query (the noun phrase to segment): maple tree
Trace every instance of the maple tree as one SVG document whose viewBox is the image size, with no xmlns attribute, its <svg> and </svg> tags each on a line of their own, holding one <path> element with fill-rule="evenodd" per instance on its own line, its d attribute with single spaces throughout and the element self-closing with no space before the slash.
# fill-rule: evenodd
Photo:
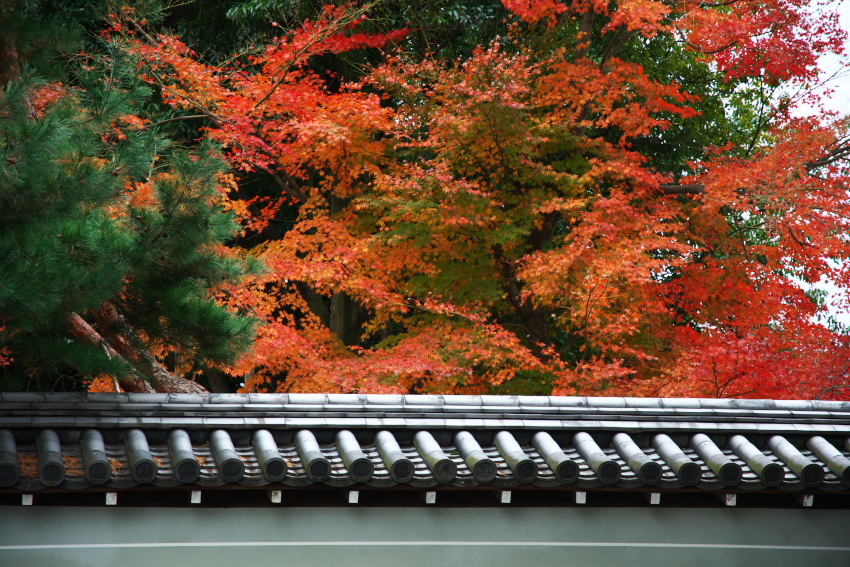
<svg viewBox="0 0 850 567">
<path fill-rule="evenodd" d="M 244 174 L 233 177 L 229 204 L 246 230 L 235 251 L 264 261 L 267 271 L 227 290 L 221 299 L 233 309 L 252 311 L 263 323 L 251 353 L 226 370 L 245 377 L 246 390 L 410 392 L 508 392 L 572 394 L 811 397 L 847 379 L 847 334 L 822 322 L 827 306 L 804 287 L 826 279 L 848 290 L 846 162 L 848 141 L 840 121 L 792 116 L 795 92 L 817 78 L 817 56 L 840 51 L 844 36 L 834 15 L 814 16 L 801 0 L 666 3 L 654 0 L 586 1 L 576 2 L 503 0 L 515 17 L 504 34 L 458 58 L 442 59 L 406 45 L 410 30 L 364 32 L 366 8 L 334 7 L 221 65 L 206 62 L 175 36 L 151 31 L 146 15 L 133 9 L 115 8 L 111 33 L 140 63 L 145 79 L 157 85 L 165 102 L 205 121 L 204 135 L 226 146 L 229 163 Z M 368 70 L 342 78 L 320 70 L 315 61 L 356 51 L 383 52 Z M 249 182 L 260 172 L 274 181 L 278 191 L 252 195 Z"/>
</svg>

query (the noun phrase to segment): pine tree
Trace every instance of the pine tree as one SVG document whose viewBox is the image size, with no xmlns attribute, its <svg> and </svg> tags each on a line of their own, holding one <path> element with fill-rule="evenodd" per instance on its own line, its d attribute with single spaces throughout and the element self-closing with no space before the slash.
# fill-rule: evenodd
<svg viewBox="0 0 850 567">
<path fill-rule="evenodd" d="M 4 373 L 1 389 L 77 389 L 94 376 L 109 375 L 127 390 L 198 391 L 204 387 L 177 375 L 194 373 L 208 364 L 226 364 L 251 343 L 253 321 L 223 308 L 214 297 L 221 285 L 238 281 L 251 267 L 225 250 L 223 244 L 238 228 L 221 205 L 226 167 L 217 149 L 206 143 L 190 149 L 174 147 L 137 113 L 151 94 L 133 75 L 132 64 L 105 48 L 74 63 L 67 83 L 40 80 L 19 55 L 23 50 L 5 50 L 4 75 L 0 88 L 0 366 Z M 167 356 L 171 370 L 161 363 Z"/>
</svg>

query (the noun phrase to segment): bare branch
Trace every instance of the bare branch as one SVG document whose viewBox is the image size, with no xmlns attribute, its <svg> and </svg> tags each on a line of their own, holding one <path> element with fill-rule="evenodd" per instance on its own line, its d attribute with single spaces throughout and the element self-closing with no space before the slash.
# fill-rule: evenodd
<svg viewBox="0 0 850 567">
<path fill-rule="evenodd" d="M 835 386 L 832 386 L 825 389 L 820 392 L 815 398 L 815 400 L 819 400 L 821 399 L 823 395 L 832 390 L 838 389 L 849 388 L 850 388 L 850 385 L 839 385 Z"/>
</svg>

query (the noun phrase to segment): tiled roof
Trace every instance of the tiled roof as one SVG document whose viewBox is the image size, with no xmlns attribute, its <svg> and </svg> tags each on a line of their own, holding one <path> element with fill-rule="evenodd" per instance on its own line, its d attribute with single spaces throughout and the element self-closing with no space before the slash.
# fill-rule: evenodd
<svg viewBox="0 0 850 567">
<path fill-rule="evenodd" d="M 248 486 L 281 485 L 296 487 L 320 483 L 336 488 L 364 484 L 379 488 L 402 484 L 416 487 L 451 486 L 621 488 L 733 490 L 847 491 L 850 481 L 850 403 L 813 401 L 485 396 L 426 396 L 283 394 L 89 394 L 0 393 L 0 486 L 29 492 L 52 487 L 79 489 L 105 487 L 119 489 L 145 484 L 159 487 L 237 484 Z"/>
</svg>

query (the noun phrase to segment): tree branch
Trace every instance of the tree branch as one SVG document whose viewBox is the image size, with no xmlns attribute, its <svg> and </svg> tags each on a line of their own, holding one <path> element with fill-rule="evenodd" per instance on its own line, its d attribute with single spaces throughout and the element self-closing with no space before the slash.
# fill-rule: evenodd
<svg viewBox="0 0 850 567">
<path fill-rule="evenodd" d="M 372 6 L 372 4 L 367 4 L 352 12 L 349 12 L 343 17 L 337 20 L 330 26 L 317 35 L 313 37 L 295 52 L 292 59 L 283 70 L 282 74 L 271 87 L 269 91 L 252 106 L 251 111 L 252 112 L 264 104 L 283 83 L 291 70 L 297 63 L 300 57 L 306 53 L 313 47 L 337 33 L 347 25 L 354 21 L 361 15 L 366 13 Z"/>
<path fill-rule="evenodd" d="M 119 360 L 125 362 L 130 368 L 134 367 L 112 347 L 106 339 L 102 336 L 77 313 L 72 312 L 68 318 L 74 336 L 90 344 L 102 347 L 109 358 Z M 125 391 L 140 392 L 152 392 L 153 390 L 142 375 L 141 375 L 134 370 L 130 376 L 113 377 L 117 382 Z"/>
<path fill-rule="evenodd" d="M 207 393 L 206 389 L 196 382 L 177 377 L 166 369 L 143 344 L 141 340 L 125 319 L 112 304 L 107 303 L 95 316 L 100 326 L 109 339 L 109 344 L 115 348 L 125 359 L 131 360 L 142 367 L 146 378 L 157 392 Z"/>
<path fill-rule="evenodd" d="M 618 55 L 628 41 L 637 34 L 637 31 L 630 31 L 624 26 L 619 26 L 615 31 L 609 43 L 606 47 L 600 60 L 600 66 L 607 69 L 607 64 L 610 60 Z"/>
<path fill-rule="evenodd" d="M 272 177 L 275 182 L 290 196 L 302 202 L 306 202 L 309 197 L 297 184 L 294 178 L 275 160 L 276 164 L 282 168 L 277 171 L 268 168 L 264 168 Z"/>
<path fill-rule="evenodd" d="M 815 398 L 815 400 L 819 400 L 821 399 L 823 395 L 832 390 L 838 389 L 849 388 L 850 388 L 850 385 L 835 385 L 837 386 L 832 386 L 825 389 L 820 392 Z"/>
<path fill-rule="evenodd" d="M 788 226 L 788 231 L 793 240 L 802 248 L 809 247 L 815 247 L 814 245 L 808 242 L 802 241 L 797 237 L 790 226 Z"/>
<path fill-rule="evenodd" d="M 197 115 L 179 116 L 168 119 L 162 120 L 148 125 L 147 128 L 151 128 L 157 126 L 167 123 L 181 120 L 185 120 L 201 118 L 209 118 L 209 115 L 205 114 L 199 114 Z"/>
<path fill-rule="evenodd" d="M 665 195 L 675 195 L 698 194 L 705 194 L 705 186 L 702 184 L 686 184 L 684 185 L 661 185 L 660 188 Z"/>
<path fill-rule="evenodd" d="M 846 140 L 836 145 L 834 149 L 830 150 L 821 158 L 806 163 L 805 166 L 807 170 L 814 169 L 828 165 L 834 162 L 850 156 L 850 143 Z"/>
</svg>

